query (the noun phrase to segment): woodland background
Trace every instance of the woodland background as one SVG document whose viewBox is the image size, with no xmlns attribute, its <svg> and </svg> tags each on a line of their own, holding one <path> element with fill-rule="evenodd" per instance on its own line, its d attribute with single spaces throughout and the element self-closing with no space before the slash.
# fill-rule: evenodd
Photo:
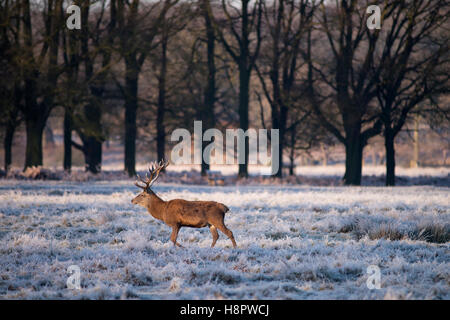
<svg viewBox="0 0 450 320">
<path fill-rule="evenodd" d="M 2 142 L 2 176 L 13 167 L 27 168 L 38 166 L 71 170 L 73 166 L 81 166 L 95 174 L 102 170 L 102 164 L 114 164 L 130 176 L 136 175 L 136 164 L 169 157 L 171 148 L 170 135 L 175 128 L 186 128 L 192 131 L 194 120 L 203 120 L 203 128 L 268 128 L 280 129 L 281 167 L 276 177 L 295 175 L 295 166 L 345 164 L 344 185 L 361 185 L 362 164 L 386 165 L 386 185 L 395 185 L 395 166 L 447 166 L 450 146 L 449 125 L 449 7 L 445 1 L 435 0 L 414 1 L 316 1 L 284 0 L 264 1 L 94 0 L 63 1 L 0 0 L 0 135 Z M 71 3 L 81 7 L 81 29 L 68 30 L 66 9 Z M 381 8 L 381 29 L 368 30 L 366 8 L 375 3 Z M 248 165 L 239 165 L 238 178 L 248 177 Z M 210 167 L 203 163 L 199 170 L 204 176 Z"/>
</svg>

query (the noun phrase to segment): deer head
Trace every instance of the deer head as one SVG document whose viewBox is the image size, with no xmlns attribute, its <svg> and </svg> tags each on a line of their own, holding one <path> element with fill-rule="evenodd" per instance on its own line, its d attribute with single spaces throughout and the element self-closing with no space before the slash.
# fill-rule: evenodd
<svg viewBox="0 0 450 320">
<path fill-rule="evenodd" d="M 153 162 L 149 168 L 146 174 L 145 179 L 137 175 L 138 180 L 135 183 L 135 185 L 144 190 L 130 202 L 133 204 L 137 204 L 146 207 L 148 206 L 148 201 L 154 194 L 151 188 L 154 183 L 158 178 L 161 171 L 169 165 L 169 161 L 161 160 L 159 163 Z"/>
</svg>

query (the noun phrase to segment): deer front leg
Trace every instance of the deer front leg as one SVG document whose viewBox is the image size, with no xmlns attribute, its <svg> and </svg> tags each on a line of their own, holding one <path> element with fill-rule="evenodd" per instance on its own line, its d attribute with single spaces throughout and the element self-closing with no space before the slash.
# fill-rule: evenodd
<svg viewBox="0 0 450 320">
<path fill-rule="evenodd" d="M 173 243 L 173 244 L 177 246 L 182 247 L 176 240 L 177 240 L 178 233 L 180 229 L 180 226 L 178 225 L 172 227 L 172 233 L 170 239 Z"/>
</svg>

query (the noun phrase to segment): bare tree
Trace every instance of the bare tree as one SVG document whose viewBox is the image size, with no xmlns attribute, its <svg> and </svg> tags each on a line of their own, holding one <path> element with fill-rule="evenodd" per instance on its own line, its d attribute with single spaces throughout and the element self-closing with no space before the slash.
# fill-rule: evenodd
<svg viewBox="0 0 450 320">
<path fill-rule="evenodd" d="M 19 36 L 20 40 L 17 44 L 17 54 L 16 58 L 20 60 L 20 73 L 23 77 L 23 86 L 24 102 L 22 110 L 25 118 L 27 142 L 24 168 L 43 164 L 42 140 L 44 127 L 51 111 L 55 106 L 55 99 L 57 87 L 57 81 L 62 71 L 58 64 L 59 44 L 59 36 L 62 23 L 61 15 L 62 0 L 50 0 L 45 3 L 40 15 L 32 15 L 31 0 L 21 0 L 19 18 L 22 22 Z M 35 28 L 42 28 L 37 33 Z M 37 19 L 42 16 L 42 20 Z"/>
<path fill-rule="evenodd" d="M 12 163 L 12 145 L 15 132 L 22 120 L 21 112 L 23 100 L 23 89 L 20 77 L 15 71 L 19 68 L 18 62 L 15 58 L 19 44 L 19 37 L 21 24 L 20 19 L 16 18 L 20 15 L 20 4 L 16 1 L 4 0 L 0 2 L 0 95 L 3 99 L 0 99 L 0 123 L 5 129 L 3 140 L 4 154 L 4 168 L 7 173 Z"/>
<path fill-rule="evenodd" d="M 212 12 L 211 4 L 209 0 L 202 0 L 200 5 L 205 27 L 206 41 L 207 61 L 208 71 L 206 85 L 204 92 L 204 96 L 203 107 L 201 113 L 201 119 L 203 124 L 203 131 L 205 128 L 213 128 L 215 125 L 215 120 L 214 109 L 216 98 L 216 74 L 215 51 L 216 39 L 213 24 L 211 20 Z M 204 177 L 209 169 L 209 164 L 204 161 L 203 157 L 203 153 L 206 143 L 202 143 L 202 158 L 201 173 Z"/>
<path fill-rule="evenodd" d="M 348 185 L 360 185 L 361 181 L 363 148 L 367 145 L 369 139 L 381 132 L 381 121 L 377 116 L 376 105 L 372 102 L 376 96 L 376 89 L 377 77 L 375 73 L 380 72 L 380 64 L 372 73 L 375 57 L 375 50 L 379 33 L 378 29 L 372 32 L 366 27 L 366 17 L 365 13 L 368 3 L 353 0 L 349 1 L 337 1 L 335 6 L 322 5 L 320 21 L 320 33 L 315 35 L 321 36 L 321 40 L 327 42 L 330 56 L 325 55 L 321 62 L 317 57 L 317 51 L 312 55 L 312 34 L 308 36 L 307 58 L 308 62 L 308 96 L 317 116 L 325 128 L 337 138 L 345 147 L 346 154 L 344 182 Z M 386 6 L 385 16 L 392 14 Z"/>
<path fill-rule="evenodd" d="M 175 83 L 168 78 L 168 74 L 169 68 L 173 68 L 173 64 L 169 55 L 169 43 L 180 31 L 184 30 L 189 19 L 192 15 L 188 5 L 181 4 L 174 10 L 173 10 L 161 20 L 159 36 L 159 54 L 157 54 L 153 62 L 157 80 L 158 94 L 156 106 L 156 136 L 157 156 L 159 160 L 165 158 L 166 140 L 166 132 L 165 119 L 168 108 L 167 98 L 170 90 L 169 85 Z"/>
<path fill-rule="evenodd" d="M 295 83 L 299 81 L 299 69 L 305 62 L 300 54 L 302 40 L 306 38 L 307 32 L 312 26 L 314 12 L 321 1 L 296 1 L 278 0 L 264 10 L 265 26 L 270 37 L 264 47 L 263 53 L 259 57 L 256 70 L 266 98 L 270 105 L 272 129 L 279 129 L 279 147 L 280 151 L 278 161 L 280 165 L 276 177 L 282 177 L 284 145 L 291 144 L 291 151 L 295 149 L 296 142 L 292 143 L 292 139 L 297 137 L 296 131 L 300 131 L 299 126 L 311 113 L 306 111 L 299 115 L 301 101 L 299 91 L 300 87 Z M 287 142 L 285 136 L 289 130 L 291 141 Z M 290 121 L 294 115 L 298 115 L 297 119 Z M 270 81 L 270 85 L 266 82 Z"/>
<path fill-rule="evenodd" d="M 65 28 L 62 33 L 63 51 L 63 56 L 65 67 L 65 80 L 63 84 L 65 88 L 66 95 L 61 103 L 64 109 L 63 130 L 63 139 L 64 147 L 63 166 L 64 170 L 71 172 L 72 162 L 72 133 L 74 129 L 73 119 L 74 115 L 74 111 L 78 105 L 77 101 L 79 101 L 82 94 L 79 83 L 79 69 L 82 58 L 80 50 L 80 37 L 79 32 L 69 30 Z"/>
<path fill-rule="evenodd" d="M 249 126 L 249 99 L 250 79 L 258 56 L 262 38 L 261 29 L 262 22 L 263 0 L 252 2 L 249 0 L 241 0 L 237 6 L 233 5 L 233 1 L 222 0 L 222 4 L 223 18 L 218 18 L 211 15 L 217 38 L 226 50 L 238 67 L 239 71 L 239 123 L 242 130 L 246 131 Z M 249 151 L 247 138 L 245 141 L 245 160 L 244 164 L 239 164 L 239 177 L 248 177 L 248 167 Z"/>
<path fill-rule="evenodd" d="M 95 173 L 101 172 L 102 156 L 102 144 L 105 139 L 102 123 L 102 116 L 104 107 L 105 89 L 113 60 L 113 46 L 116 24 L 117 10 L 116 1 L 102 0 L 97 8 L 93 9 L 89 0 L 78 0 L 81 8 L 81 20 L 85 23 L 80 30 L 67 31 L 63 38 L 64 49 L 63 53 L 66 69 L 67 81 L 74 81 L 81 90 L 66 92 L 67 96 L 63 97 L 65 109 L 64 129 L 65 149 L 66 154 L 64 161 L 66 170 L 70 168 L 69 157 L 70 144 L 84 153 L 86 170 Z M 72 128 L 77 133 L 83 144 L 79 144 L 71 139 Z M 84 71 L 82 75 L 77 72 Z"/>
<path fill-rule="evenodd" d="M 141 5 L 140 0 L 124 1 L 126 0 L 117 0 L 118 4 L 118 16 L 117 18 L 119 30 L 119 51 L 124 60 L 125 66 L 125 78 L 124 85 L 117 82 L 123 94 L 125 102 L 125 139 L 124 162 L 125 169 L 130 177 L 135 175 L 136 138 L 136 115 L 138 107 L 138 99 L 139 77 L 143 65 L 150 52 L 157 47 L 157 38 L 161 24 L 164 20 L 168 10 L 176 4 L 179 0 L 167 0 L 151 4 Z"/>
<path fill-rule="evenodd" d="M 447 18 L 448 11 L 443 10 L 445 1 L 429 1 L 415 2 L 397 1 L 392 5 L 390 19 L 385 19 L 383 29 L 384 45 L 379 58 L 384 70 L 380 73 L 374 72 L 379 75 L 377 96 L 381 109 L 381 115 L 386 152 L 386 185 L 395 185 L 395 157 L 394 140 L 405 124 L 411 112 L 426 112 L 420 103 L 426 99 L 433 101 L 433 95 L 448 92 L 449 73 L 443 67 L 450 62 L 448 33 L 443 26 Z"/>
</svg>

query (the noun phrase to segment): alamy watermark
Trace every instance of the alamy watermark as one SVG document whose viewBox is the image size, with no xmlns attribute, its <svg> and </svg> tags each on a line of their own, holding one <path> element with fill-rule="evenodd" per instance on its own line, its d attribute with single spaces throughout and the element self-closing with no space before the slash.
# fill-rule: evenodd
<svg viewBox="0 0 450 320">
<path fill-rule="evenodd" d="M 81 29 L 81 10 L 79 6 L 73 4 L 68 6 L 65 13 L 70 14 L 66 21 L 66 25 L 69 30 L 77 29 L 77 30 Z M 377 5 L 371 5 L 366 8 L 366 13 L 371 15 L 367 18 L 366 25 L 369 30 L 377 29 L 381 29 L 381 8 Z"/>
<path fill-rule="evenodd" d="M 380 289 L 381 287 L 381 272 L 380 268 L 376 265 L 370 265 L 369 267 L 368 265 L 366 272 L 369 276 L 366 282 L 367 288 L 371 290 L 376 289 Z"/>
<path fill-rule="evenodd" d="M 171 159 L 174 164 L 201 164 L 202 160 L 208 164 L 235 164 L 237 159 L 237 164 L 246 164 L 246 139 L 248 139 L 248 164 L 271 165 L 271 170 L 270 175 L 276 174 L 279 169 L 279 129 L 270 129 L 270 155 L 268 152 L 268 129 L 262 129 L 257 130 L 251 128 L 245 131 L 242 129 L 226 129 L 225 135 L 226 141 L 224 145 L 224 137 L 222 132 L 215 128 L 210 128 L 203 132 L 202 121 L 194 121 L 194 135 L 193 142 L 191 134 L 187 129 L 179 128 L 173 131 L 171 135 L 171 142 L 180 141 L 173 148 L 171 154 Z M 202 150 L 202 146 L 204 142 L 211 142 Z M 237 158 L 234 151 L 237 150 Z"/>
<path fill-rule="evenodd" d="M 80 30 L 81 28 L 81 10 L 79 6 L 75 5 L 71 5 L 67 7 L 66 12 L 71 15 L 67 18 L 66 23 L 66 25 L 69 30 L 77 29 Z"/>
<path fill-rule="evenodd" d="M 366 24 L 368 29 L 370 30 L 377 29 L 381 29 L 381 10 L 379 6 L 377 5 L 370 5 L 366 10 L 367 15 L 368 14 L 372 14 L 367 18 Z"/>
<path fill-rule="evenodd" d="M 66 282 L 67 288 L 70 289 L 75 289 L 80 290 L 81 288 L 81 284 L 80 280 L 81 276 L 81 271 L 79 266 L 77 265 L 72 265 L 68 267 L 67 272 L 71 274 L 68 278 Z"/>
</svg>

